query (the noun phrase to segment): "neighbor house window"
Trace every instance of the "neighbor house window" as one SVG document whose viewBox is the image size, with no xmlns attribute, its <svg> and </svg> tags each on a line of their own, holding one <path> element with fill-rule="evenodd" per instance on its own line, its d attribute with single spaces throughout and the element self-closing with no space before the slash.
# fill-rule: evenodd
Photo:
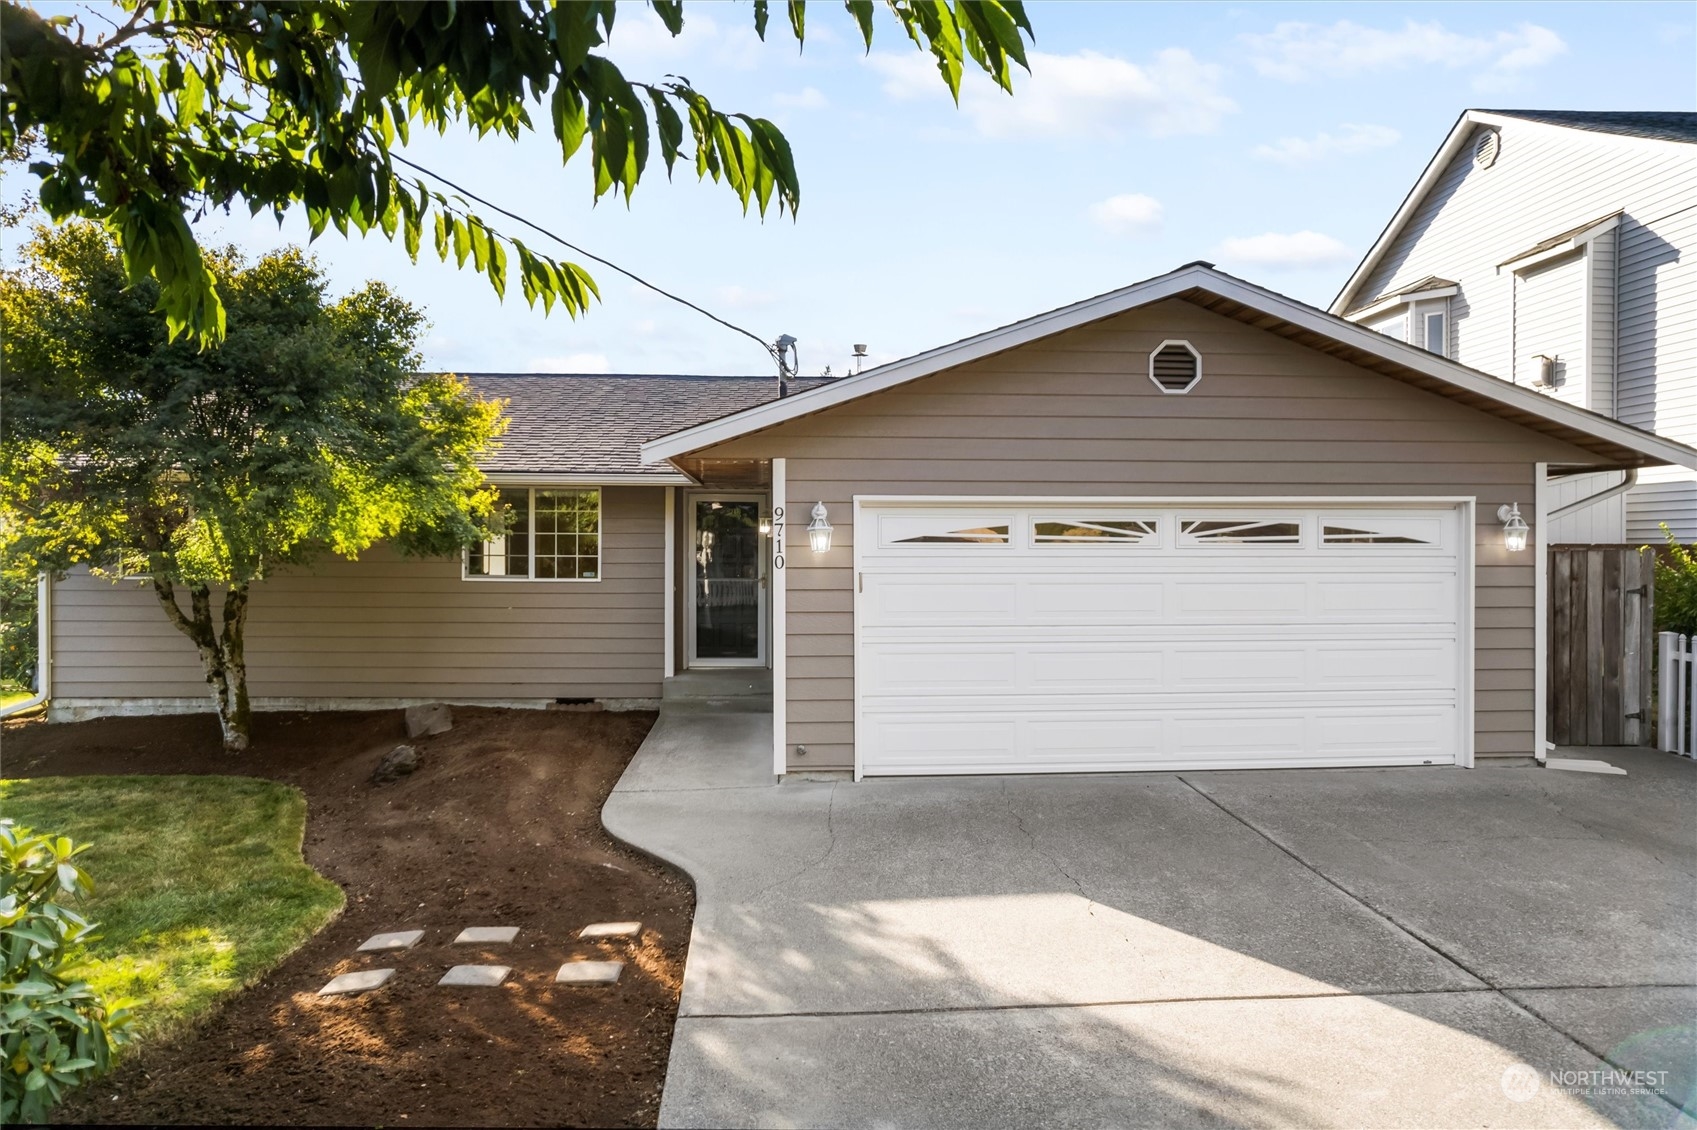
<svg viewBox="0 0 1697 1130">
<path fill-rule="evenodd" d="M 597 580 L 600 575 L 600 490 L 593 488 L 521 488 L 500 490 L 498 505 L 507 515 L 505 535 L 472 546 L 466 551 L 465 574 L 470 579 L 558 580 Z"/>
<path fill-rule="evenodd" d="M 1448 357 L 1447 315 L 1441 310 L 1424 314 L 1424 349 L 1442 356 Z"/>
</svg>

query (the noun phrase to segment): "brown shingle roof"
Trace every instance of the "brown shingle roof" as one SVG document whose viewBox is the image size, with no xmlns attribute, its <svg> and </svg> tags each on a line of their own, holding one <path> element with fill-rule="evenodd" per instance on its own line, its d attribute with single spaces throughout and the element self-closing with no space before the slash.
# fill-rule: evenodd
<svg viewBox="0 0 1697 1130">
<path fill-rule="evenodd" d="M 499 449 L 483 462 L 485 472 L 676 476 L 675 469 L 666 464 L 643 466 L 638 455 L 642 441 L 735 412 L 778 397 L 776 375 L 752 376 L 461 373 L 480 396 L 506 401 L 510 425 Z M 793 391 L 821 383 L 815 377 L 790 382 Z"/>
</svg>

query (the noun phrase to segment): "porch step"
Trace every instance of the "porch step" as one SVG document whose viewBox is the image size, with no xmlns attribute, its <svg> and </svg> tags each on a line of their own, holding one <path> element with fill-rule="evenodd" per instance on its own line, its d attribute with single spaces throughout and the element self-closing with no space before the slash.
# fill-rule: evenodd
<svg viewBox="0 0 1697 1130">
<path fill-rule="evenodd" d="M 668 704 L 704 703 L 734 706 L 741 709 L 769 709 L 772 691 L 771 671 L 764 668 L 726 668 L 687 671 L 663 681 L 662 698 Z"/>
</svg>

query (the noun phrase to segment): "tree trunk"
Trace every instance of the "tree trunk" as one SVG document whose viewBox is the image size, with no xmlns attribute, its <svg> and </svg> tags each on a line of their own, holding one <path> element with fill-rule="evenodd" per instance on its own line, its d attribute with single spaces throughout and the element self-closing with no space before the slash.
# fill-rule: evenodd
<svg viewBox="0 0 1697 1130">
<path fill-rule="evenodd" d="M 243 637 L 248 597 L 248 584 L 235 585 L 226 593 L 222 615 L 222 634 L 214 623 L 209 586 L 203 583 L 190 583 L 191 612 L 185 615 L 178 602 L 170 579 L 154 576 L 154 590 L 170 622 L 193 641 L 200 656 L 222 732 L 224 749 L 236 754 L 249 748 L 250 708 L 246 679 Z"/>
<path fill-rule="evenodd" d="M 251 717 L 250 702 L 246 677 L 244 634 L 249 592 L 247 584 L 235 585 L 226 593 L 223 608 L 222 649 L 225 661 L 226 681 L 230 702 L 228 720 L 225 726 L 225 748 L 231 751 L 245 750 L 248 745 Z M 232 744 L 232 733 L 239 744 Z"/>
</svg>

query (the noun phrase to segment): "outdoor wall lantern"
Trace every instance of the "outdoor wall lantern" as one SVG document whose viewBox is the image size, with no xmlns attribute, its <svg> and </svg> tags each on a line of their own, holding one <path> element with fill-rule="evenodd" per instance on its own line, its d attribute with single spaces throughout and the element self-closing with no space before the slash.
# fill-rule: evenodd
<svg viewBox="0 0 1697 1130">
<path fill-rule="evenodd" d="M 831 549 L 833 528 L 829 522 L 825 505 L 821 502 L 817 502 L 811 512 L 811 520 L 807 527 L 807 531 L 810 547 L 814 553 L 823 554 Z"/>
<path fill-rule="evenodd" d="M 1504 523 L 1503 537 L 1505 548 L 1511 552 L 1519 552 L 1526 549 L 1529 527 L 1520 515 L 1517 502 L 1498 507 L 1497 517 Z"/>
</svg>

